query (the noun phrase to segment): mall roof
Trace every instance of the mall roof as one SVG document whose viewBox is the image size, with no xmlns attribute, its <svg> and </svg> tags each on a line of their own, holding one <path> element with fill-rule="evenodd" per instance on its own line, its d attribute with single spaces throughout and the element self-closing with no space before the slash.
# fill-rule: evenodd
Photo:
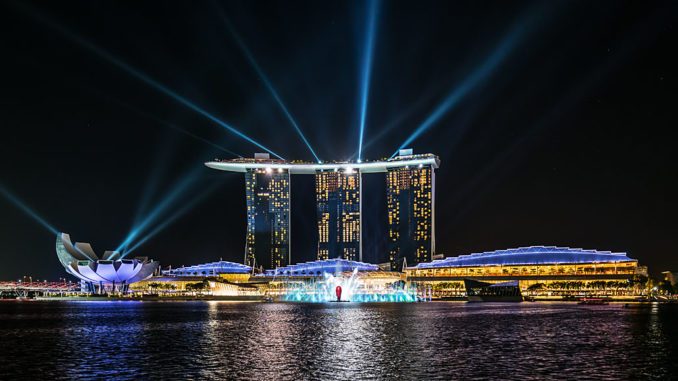
<svg viewBox="0 0 678 381">
<path fill-rule="evenodd" d="M 446 258 L 418 264 L 412 268 L 466 267 L 471 266 L 504 265 L 556 264 L 561 263 L 586 263 L 634 261 L 624 253 L 615 253 L 608 251 L 587 250 L 576 248 L 549 246 L 532 246 L 512 249 L 500 250 Z"/>
<path fill-rule="evenodd" d="M 335 273 L 351 271 L 355 269 L 359 271 L 376 271 L 380 269 L 377 265 L 362 262 L 343 259 L 332 259 L 320 260 L 282 267 L 277 268 L 274 270 L 266 270 L 264 274 L 255 274 L 261 276 L 319 276 L 325 273 Z"/>
<path fill-rule="evenodd" d="M 162 275 L 185 276 L 203 276 L 233 273 L 249 273 L 253 270 L 251 267 L 246 265 L 227 261 L 219 261 L 215 262 L 177 268 L 162 271 Z"/>
<path fill-rule="evenodd" d="M 245 172 L 249 169 L 287 170 L 291 174 L 314 174 L 318 171 L 347 171 L 358 170 L 362 173 L 370 173 L 385 172 L 390 168 L 413 166 L 431 166 L 438 169 L 440 162 L 439 158 L 432 154 L 421 154 L 419 155 L 397 156 L 392 159 L 377 161 L 351 162 L 325 162 L 321 163 L 303 162 L 291 162 L 273 159 L 254 159 L 248 158 L 219 161 L 213 161 L 205 163 L 206 166 L 214 169 L 235 172 Z"/>
</svg>

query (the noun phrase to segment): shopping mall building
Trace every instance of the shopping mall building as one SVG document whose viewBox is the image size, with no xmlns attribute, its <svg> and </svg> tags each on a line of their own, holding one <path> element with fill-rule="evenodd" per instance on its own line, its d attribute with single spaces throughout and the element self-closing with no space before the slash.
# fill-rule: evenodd
<svg viewBox="0 0 678 381">
<path fill-rule="evenodd" d="M 139 290 L 155 283 L 165 283 L 174 284 L 177 291 L 186 289 L 186 285 L 208 277 L 221 279 L 220 290 L 212 290 L 217 294 L 257 295 L 278 298 L 292 293 L 301 300 L 313 293 L 330 277 L 352 279 L 357 293 L 365 300 L 374 300 L 375 295 L 409 295 L 414 299 L 457 299 L 466 297 L 464 281 L 477 281 L 496 284 L 510 282 L 517 283 L 523 296 L 529 296 L 558 299 L 570 297 L 594 296 L 625 297 L 640 295 L 645 291 L 643 285 L 636 281 L 638 275 L 647 275 L 647 269 L 624 253 L 549 246 L 533 246 L 527 247 L 471 254 L 434 260 L 405 268 L 403 272 L 385 271 L 377 265 L 343 259 L 320 260 L 281 267 L 261 273 L 253 272 L 251 267 L 224 261 L 163 271 L 162 276 L 152 277 L 133 288 Z"/>
<path fill-rule="evenodd" d="M 580 249 L 576 248 L 548 246 L 532 246 L 520 248 L 501 250 L 445 258 L 419 264 L 405 269 L 407 281 L 421 288 L 431 287 L 434 291 L 434 295 L 441 297 L 464 295 L 463 279 L 469 279 L 491 283 L 499 283 L 518 280 L 520 288 L 524 293 L 539 295 L 559 296 L 583 293 L 590 295 L 632 295 L 641 291 L 633 281 L 636 275 L 647 275 L 647 267 L 638 266 L 638 261 L 628 257 L 626 253 Z"/>
</svg>

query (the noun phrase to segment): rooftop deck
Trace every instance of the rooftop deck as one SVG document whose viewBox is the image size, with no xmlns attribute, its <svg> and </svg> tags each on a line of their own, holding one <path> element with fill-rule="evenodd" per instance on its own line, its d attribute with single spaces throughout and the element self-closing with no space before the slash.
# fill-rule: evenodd
<svg viewBox="0 0 678 381">
<path fill-rule="evenodd" d="M 440 164 L 440 160 L 436 155 L 430 154 L 419 154 L 421 155 L 399 156 L 391 159 L 376 161 L 350 162 L 325 162 L 321 163 L 309 162 L 292 162 L 273 159 L 257 159 L 247 158 L 227 160 L 217 160 L 204 163 L 207 167 L 219 170 L 244 173 L 249 169 L 282 170 L 289 171 L 290 174 L 314 174 L 318 171 L 359 171 L 362 173 L 374 173 L 385 172 L 390 168 L 428 166 L 438 168 Z"/>
</svg>

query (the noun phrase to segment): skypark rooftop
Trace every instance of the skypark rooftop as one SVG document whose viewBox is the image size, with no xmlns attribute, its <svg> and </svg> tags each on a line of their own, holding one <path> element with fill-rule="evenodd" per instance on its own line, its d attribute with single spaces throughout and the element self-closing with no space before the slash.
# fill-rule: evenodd
<svg viewBox="0 0 678 381">
<path fill-rule="evenodd" d="M 206 166 L 214 169 L 235 172 L 245 172 L 249 169 L 254 169 L 287 170 L 291 174 L 314 174 L 318 171 L 351 171 L 358 170 L 363 173 L 371 173 L 386 172 L 388 168 L 427 166 L 438 168 L 440 164 L 440 160 L 436 155 L 428 154 L 397 156 L 391 159 L 375 161 L 349 162 L 324 162 L 320 163 L 312 162 L 282 161 L 284 160 L 271 159 L 260 154 L 256 154 L 255 158 L 244 158 L 228 160 L 217 160 L 205 163 Z"/>
</svg>

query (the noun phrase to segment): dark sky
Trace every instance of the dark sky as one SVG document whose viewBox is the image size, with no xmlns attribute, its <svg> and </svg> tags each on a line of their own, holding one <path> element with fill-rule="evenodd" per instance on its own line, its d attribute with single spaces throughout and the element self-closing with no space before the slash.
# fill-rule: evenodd
<svg viewBox="0 0 678 381">
<path fill-rule="evenodd" d="M 49 1 L 0 3 L 0 185 L 59 231 L 69 232 L 74 240 L 91 242 L 97 252 L 115 248 L 123 241 L 139 215 L 142 219 L 170 193 L 178 195 L 151 223 L 146 234 L 178 214 L 134 252 L 174 266 L 222 259 L 243 260 L 245 233 L 244 178 L 239 175 L 214 171 L 202 166 L 206 160 L 235 157 L 215 145 L 247 157 L 262 150 L 138 78 L 153 80 L 287 159 L 314 159 L 227 27 L 227 17 L 322 160 L 351 159 L 358 149 L 361 77 L 368 11 L 367 2 L 285 2 Z M 655 273 L 677 268 L 678 163 L 672 131 L 678 126 L 676 112 L 678 3 L 609 1 L 530 2 L 404 2 L 386 1 L 378 9 L 363 154 L 367 160 L 390 156 L 448 96 L 463 89 L 463 95 L 410 145 L 417 153 L 438 153 L 442 164 L 436 175 L 437 251 L 448 255 L 541 244 L 627 252 Z M 26 274 L 52 280 L 65 275 L 54 252 L 55 236 L 7 198 L 0 196 L 0 279 L 14 279 Z M 293 262 L 314 259 L 316 244 L 313 177 L 292 177 L 292 232 Z M 384 261 L 386 234 L 384 175 L 364 175 L 364 260 Z"/>
</svg>

